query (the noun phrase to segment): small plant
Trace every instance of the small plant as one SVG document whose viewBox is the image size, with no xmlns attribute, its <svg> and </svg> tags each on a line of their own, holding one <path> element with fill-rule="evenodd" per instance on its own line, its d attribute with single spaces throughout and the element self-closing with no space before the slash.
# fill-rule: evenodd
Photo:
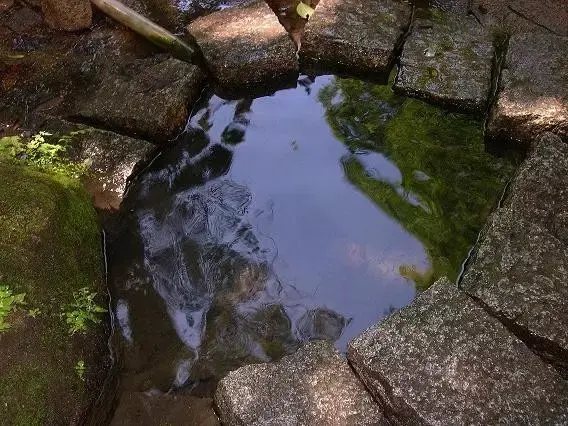
<svg viewBox="0 0 568 426">
<path fill-rule="evenodd" d="M 18 305 L 24 304 L 25 294 L 14 294 L 12 290 L 8 286 L 0 285 L 0 333 L 4 332 L 10 328 L 10 324 L 6 322 L 6 318 L 9 313 Z"/>
<path fill-rule="evenodd" d="M 36 318 L 42 313 L 40 309 L 38 308 L 32 308 L 34 309 L 29 309 L 27 312 L 28 316 L 32 318 Z"/>
<path fill-rule="evenodd" d="M 78 376 L 81 381 L 84 381 L 85 379 L 86 368 L 85 363 L 83 360 L 79 360 L 76 364 L 75 366 L 75 370 Z"/>
<path fill-rule="evenodd" d="M 38 132 L 28 141 L 19 136 L 10 136 L 0 138 L 0 153 L 20 160 L 30 165 L 33 165 L 47 171 L 56 172 L 77 177 L 84 173 L 86 169 L 85 164 L 74 162 L 65 157 L 68 145 L 71 143 L 74 137 L 84 134 L 89 133 L 92 129 L 85 129 L 74 131 L 57 139 L 50 133 L 43 131 Z"/>
<path fill-rule="evenodd" d="M 90 292 L 88 288 L 84 287 L 77 291 L 73 295 L 74 301 L 68 305 L 67 309 L 63 314 L 69 327 L 69 333 L 73 335 L 78 332 L 83 332 L 87 331 L 89 323 L 97 324 L 101 322 L 99 315 L 101 313 L 107 312 L 107 310 L 97 305 L 93 298 L 97 297 L 95 292 Z"/>
</svg>

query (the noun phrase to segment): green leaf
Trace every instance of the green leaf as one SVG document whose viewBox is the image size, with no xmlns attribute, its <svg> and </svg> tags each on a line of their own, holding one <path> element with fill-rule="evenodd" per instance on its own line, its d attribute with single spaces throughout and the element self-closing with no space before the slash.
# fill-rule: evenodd
<svg viewBox="0 0 568 426">
<path fill-rule="evenodd" d="M 301 17 L 305 19 L 309 19 L 314 13 L 315 11 L 313 8 L 306 4 L 302 2 L 300 2 L 297 7 L 296 10 L 297 14 Z"/>
</svg>

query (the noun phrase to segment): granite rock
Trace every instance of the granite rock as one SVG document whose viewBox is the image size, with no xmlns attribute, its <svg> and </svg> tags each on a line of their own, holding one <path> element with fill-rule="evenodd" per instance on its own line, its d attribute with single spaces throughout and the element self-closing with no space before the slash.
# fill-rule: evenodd
<svg viewBox="0 0 568 426">
<path fill-rule="evenodd" d="M 523 219 L 542 227 L 565 244 L 568 244 L 568 143 L 563 142 L 558 136 L 546 132 L 537 142 L 535 147 L 524 162 L 520 166 L 514 180 L 511 184 L 504 205 L 514 211 L 519 212 Z"/>
<path fill-rule="evenodd" d="M 198 67 L 163 55 L 158 55 L 153 57 L 135 60 L 116 69 L 109 70 L 98 87 L 92 95 L 88 95 L 80 102 L 76 116 L 80 119 L 120 133 L 147 138 L 156 141 L 166 141 L 175 136 L 176 132 L 181 130 L 189 114 L 191 106 L 198 98 L 205 83 L 205 77 Z"/>
<path fill-rule="evenodd" d="M 375 397 L 383 403 L 390 420 L 396 424 L 560 424 L 568 422 L 568 385 L 552 367 L 544 363 L 498 321 L 486 313 L 483 309 L 446 279 L 441 279 L 410 305 L 369 329 L 350 343 L 348 350 L 348 359 Z"/>
<path fill-rule="evenodd" d="M 502 74 L 498 99 L 492 112 L 488 126 L 489 143 L 516 147 L 527 148 L 541 132 L 550 131 L 565 139 L 568 137 L 568 38 L 540 32 L 514 34 L 511 38 L 505 64 Z"/>
<path fill-rule="evenodd" d="M 484 113 L 487 107 L 491 86 L 494 51 L 491 33 L 485 29 L 472 17 L 459 17 L 448 12 L 433 10 L 424 17 L 416 19 L 413 29 L 404 46 L 399 69 L 394 88 L 407 95 L 423 98 L 438 104 L 450 106 L 467 112 Z"/>
<path fill-rule="evenodd" d="M 229 98 L 245 91 L 263 92 L 265 87 L 267 91 L 281 84 L 295 83 L 298 75 L 298 65 L 295 45 L 270 8 L 263 0 L 256 0 L 244 6 L 227 9 L 196 19 L 188 27 L 188 31 L 195 39 L 201 49 L 206 63 L 216 82 L 218 91 Z"/>
<path fill-rule="evenodd" d="M 223 424 L 230 425 L 367 425 L 386 424 L 383 414 L 344 360 L 328 341 L 313 341 L 298 350 L 295 354 L 285 357 L 277 363 L 248 365 L 230 373 L 220 382 L 215 395 L 215 400 Z"/>
<path fill-rule="evenodd" d="M 412 11 L 410 4 L 395 0 L 355 0 L 351 1 L 333 0 L 321 0 L 317 6 L 316 11 L 305 27 L 300 50 L 300 62 L 303 70 L 321 73 L 336 72 L 382 80 L 386 78 L 392 66 L 396 51 L 403 42 L 405 33 L 410 25 Z"/>
<path fill-rule="evenodd" d="M 505 31 L 509 34 L 519 32 L 530 32 L 539 31 L 561 35 L 568 36 L 568 3 L 564 0 L 471 0 L 471 11 L 484 25 L 495 29 L 498 31 Z"/>
<path fill-rule="evenodd" d="M 555 136 L 548 134 L 541 138 L 539 143 L 523 164 L 509 189 L 509 193 L 501 208 L 493 214 L 473 255 L 462 281 L 464 290 L 482 303 L 537 352 L 541 354 L 564 372 L 568 371 L 568 314 L 565 307 L 568 296 L 568 232 L 566 219 L 568 215 L 568 146 Z"/>
</svg>

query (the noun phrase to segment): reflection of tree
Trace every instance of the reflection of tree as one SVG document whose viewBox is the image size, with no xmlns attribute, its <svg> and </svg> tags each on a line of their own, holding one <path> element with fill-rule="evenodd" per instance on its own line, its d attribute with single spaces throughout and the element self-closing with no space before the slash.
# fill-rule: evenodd
<svg viewBox="0 0 568 426">
<path fill-rule="evenodd" d="M 248 187 L 232 181 L 227 175 L 233 159 L 234 146 L 227 140 L 211 141 L 208 130 L 212 128 L 207 117 L 199 121 L 203 126 L 190 128 L 180 140 L 161 153 L 131 186 L 122 206 L 117 225 L 117 234 L 110 243 L 112 257 L 109 268 L 114 298 L 129 315 L 119 324 L 123 336 L 126 377 L 123 381 L 129 389 L 144 390 L 154 386 L 166 391 L 172 386 L 193 383 L 208 387 L 229 371 L 249 363 L 273 360 L 294 351 L 303 340 L 318 339 L 337 340 L 347 322 L 341 315 L 330 310 L 301 306 L 301 302 L 287 300 L 288 285 L 280 283 L 271 268 L 271 261 L 275 257 L 273 240 L 259 233 L 247 214 L 252 195 Z M 246 127 L 252 100 L 236 102 L 232 122 Z"/>
<path fill-rule="evenodd" d="M 396 183 L 379 179 L 369 173 L 356 154 L 344 159 L 344 169 L 348 179 L 424 244 L 431 261 L 432 269 L 423 273 L 410 266 L 401 267 L 401 273 L 414 280 L 419 288 L 425 288 L 441 275 L 456 277 L 460 266 L 513 167 L 509 161 L 495 158 L 484 152 L 482 125 L 464 116 L 446 112 L 417 100 L 406 99 L 394 94 L 389 87 L 373 85 L 353 80 L 337 79 L 320 91 L 319 98 L 326 110 L 326 117 L 336 137 L 345 142 L 354 153 L 359 149 L 368 149 L 379 152 L 396 165 L 403 179 Z"/>
</svg>

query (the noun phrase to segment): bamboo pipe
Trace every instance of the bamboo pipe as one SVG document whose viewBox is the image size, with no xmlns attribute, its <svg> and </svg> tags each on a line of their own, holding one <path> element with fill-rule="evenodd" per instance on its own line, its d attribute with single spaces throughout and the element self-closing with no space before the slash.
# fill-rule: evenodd
<svg viewBox="0 0 568 426">
<path fill-rule="evenodd" d="M 188 62 L 194 62 L 197 55 L 197 49 L 191 47 L 183 41 L 165 29 L 116 0 L 90 0 L 96 7 L 109 16 L 147 39 L 161 48 L 171 51 L 177 57 Z"/>
</svg>

